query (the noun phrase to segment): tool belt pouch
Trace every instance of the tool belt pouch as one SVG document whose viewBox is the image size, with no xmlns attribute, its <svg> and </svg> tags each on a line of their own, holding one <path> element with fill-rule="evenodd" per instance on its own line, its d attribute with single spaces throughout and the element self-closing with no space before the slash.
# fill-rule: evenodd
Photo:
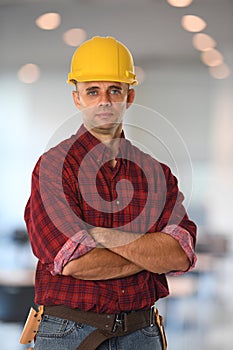
<svg viewBox="0 0 233 350">
<path fill-rule="evenodd" d="M 164 327 L 164 323 L 163 318 L 160 314 L 159 316 L 159 312 L 157 308 L 154 309 L 155 317 L 155 321 L 159 329 L 161 335 L 163 350 L 167 350 L 167 343 L 165 331 Z"/>
<path fill-rule="evenodd" d="M 32 342 L 36 335 L 38 331 L 39 326 L 41 322 L 43 313 L 44 311 L 44 306 L 39 306 L 37 311 L 33 308 L 31 307 L 24 327 L 22 333 L 20 340 L 20 343 L 23 344 L 28 344 Z"/>
</svg>

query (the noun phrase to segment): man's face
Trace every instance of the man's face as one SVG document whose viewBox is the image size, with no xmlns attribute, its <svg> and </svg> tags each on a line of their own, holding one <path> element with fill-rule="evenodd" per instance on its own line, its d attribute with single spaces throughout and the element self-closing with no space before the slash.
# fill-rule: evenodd
<svg viewBox="0 0 233 350">
<path fill-rule="evenodd" d="M 119 127 L 122 122 L 125 111 L 134 100 L 134 90 L 130 89 L 128 85 L 129 84 L 117 82 L 104 82 L 85 82 L 77 84 L 77 91 L 72 92 L 75 104 L 82 112 L 83 120 L 84 124 L 88 130 L 97 129 L 103 133 Z"/>
</svg>

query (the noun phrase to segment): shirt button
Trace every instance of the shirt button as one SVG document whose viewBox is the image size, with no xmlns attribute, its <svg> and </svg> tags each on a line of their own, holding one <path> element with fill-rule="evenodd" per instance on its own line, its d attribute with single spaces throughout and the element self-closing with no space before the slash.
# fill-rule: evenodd
<svg viewBox="0 0 233 350">
<path fill-rule="evenodd" d="M 122 294 L 126 293 L 125 292 L 125 290 L 122 290 Z"/>
<path fill-rule="evenodd" d="M 119 200 L 117 200 L 116 203 L 118 206 L 120 204 Z"/>
</svg>

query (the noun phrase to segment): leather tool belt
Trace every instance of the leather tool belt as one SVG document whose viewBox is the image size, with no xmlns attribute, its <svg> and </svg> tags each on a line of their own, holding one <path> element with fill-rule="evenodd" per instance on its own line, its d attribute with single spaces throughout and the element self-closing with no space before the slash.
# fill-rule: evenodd
<svg viewBox="0 0 233 350">
<path fill-rule="evenodd" d="M 145 327 L 157 324 L 159 328 L 163 345 L 163 350 L 167 350 L 167 345 L 162 316 L 160 316 L 156 307 L 152 306 L 150 311 L 146 310 L 138 311 L 127 313 L 123 312 L 119 314 L 98 314 L 91 312 L 85 312 L 77 309 L 73 309 L 60 305 L 58 306 L 44 306 L 44 314 L 66 319 L 73 321 L 86 324 L 96 328 L 90 335 L 86 337 L 76 350 L 94 350 L 102 343 L 106 340 L 115 337 L 123 336 Z"/>
<path fill-rule="evenodd" d="M 103 342 L 108 339 L 125 335 L 145 327 L 157 324 L 161 335 L 163 350 L 167 350 L 167 343 L 164 328 L 163 319 L 155 305 L 151 307 L 150 311 L 146 310 L 138 311 L 133 311 L 129 313 L 122 312 L 119 314 L 99 314 L 91 312 L 87 312 L 77 309 L 73 309 L 61 305 L 57 306 L 39 306 L 38 311 L 31 308 L 28 318 L 24 327 L 20 341 L 23 344 L 30 344 L 37 333 L 43 314 L 49 315 L 60 318 L 66 319 L 74 322 L 86 324 L 96 328 L 90 335 L 86 337 L 76 350 L 95 350 Z"/>
</svg>

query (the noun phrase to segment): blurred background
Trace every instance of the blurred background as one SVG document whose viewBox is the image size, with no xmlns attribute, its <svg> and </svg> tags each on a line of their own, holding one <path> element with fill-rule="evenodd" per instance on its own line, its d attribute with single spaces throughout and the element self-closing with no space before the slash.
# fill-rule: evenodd
<svg viewBox="0 0 233 350">
<path fill-rule="evenodd" d="M 95 35 L 114 36 L 128 47 L 133 55 L 140 84 L 136 88 L 136 104 L 128 114 L 126 132 L 134 142 L 143 146 L 160 160 L 168 163 L 179 180 L 180 187 L 186 198 L 186 205 L 189 215 L 198 224 L 197 265 L 194 271 L 176 278 L 168 275 L 171 295 L 157 304 L 165 317 L 169 349 L 174 350 L 232 350 L 233 304 L 233 222 L 233 57 L 233 0 L 75 0 L 0 0 L 0 100 L 1 132 L 0 143 L 1 161 L 0 184 L 1 188 L 0 217 L 0 336 L 2 347 L 6 350 L 24 349 L 19 340 L 26 314 L 33 301 L 34 270 L 36 261 L 31 252 L 23 218 L 24 208 L 30 193 L 31 174 L 38 157 L 47 149 L 75 131 L 81 122 L 71 98 L 72 87 L 66 83 L 71 57 L 76 47 L 85 40 Z"/>
</svg>

